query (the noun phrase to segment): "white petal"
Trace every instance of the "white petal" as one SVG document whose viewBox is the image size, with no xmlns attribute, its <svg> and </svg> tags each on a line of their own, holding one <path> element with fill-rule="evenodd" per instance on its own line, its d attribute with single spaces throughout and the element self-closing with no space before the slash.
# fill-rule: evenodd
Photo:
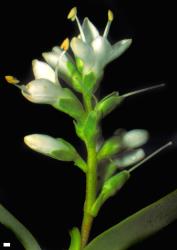
<svg viewBox="0 0 177 250">
<path fill-rule="evenodd" d="M 27 98 L 30 101 L 34 103 L 47 104 L 54 104 L 58 99 L 61 96 L 62 90 L 58 85 L 55 85 L 51 82 L 45 79 L 37 79 L 32 81 L 22 88 L 22 93 L 26 99 Z"/>
<path fill-rule="evenodd" d="M 147 142 L 149 138 L 149 134 L 146 130 L 140 129 L 136 129 L 132 130 L 126 133 L 123 137 L 123 143 L 125 147 L 132 148 L 136 148 L 141 146 Z"/>
<path fill-rule="evenodd" d="M 99 33 L 97 29 L 90 20 L 86 17 L 83 22 L 82 27 L 86 40 L 87 43 L 89 44 L 99 36 Z"/>
<path fill-rule="evenodd" d="M 42 53 L 42 55 L 46 62 L 53 68 L 55 68 L 57 64 L 59 58 L 57 54 L 53 52 L 46 52 Z"/>
<path fill-rule="evenodd" d="M 46 79 L 54 83 L 55 83 L 55 73 L 53 69 L 46 63 L 38 60 L 33 60 L 32 64 L 33 68 L 33 72 L 35 77 L 35 79 Z"/>
<path fill-rule="evenodd" d="M 118 167 L 122 168 L 130 166 L 135 164 L 140 161 L 145 157 L 145 153 L 143 149 L 139 149 L 135 150 L 132 151 L 128 152 L 127 152 L 121 156 L 117 159 L 116 158 L 115 163 Z"/>
<path fill-rule="evenodd" d="M 100 36 L 96 38 L 92 43 L 92 45 L 96 59 L 98 64 L 100 64 L 101 67 L 104 67 L 107 63 L 109 56 L 112 52 L 112 48 L 110 44 L 106 38 Z"/>
<path fill-rule="evenodd" d="M 112 46 L 112 53 L 111 53 L 108 61 L 110 62 L 114 60 L 123 54 L 130 46 L 132 42 L 132 39 L 125 39 L 120 41 L 119 41 L 115 44 Z"/>
<path fill-rule="evenodd" d="M 70 62 L 72 63 L 73 61 L 71 57 L 66 53 L 61 56 L 61 53 L 59 53 L 59 48 L 55 47 L 57 49 L 55 50 L 54 51 L 54 47 L 52 52 L 44 52 L 42 55 L 49 65 L 55 69 L 57 65 L 58 69 L 58 71 L 60 75 L 59 76 L 68 83 L 70 82 L 70 75 L 68 71 L 67 63 Z M 58 54 L 57 52 L 58 49 Z"/>
<path fill-rule="evenodd" d="M 38 152 L 43 154 L 48 155 L 53 151 L 56 150 L 60 150 L 62 147 L 61 143 L 56 140 L 56 139 L 52 137 L 47 135 L 37 134 L 31 134 L 33 135 L 28 135 L 24 137 L 24 141 L 26 145 L 30 147 L 32 149 Z"/>
<path fill-rule="evenodd" d="M 91 47 L 84 42 L 78 38 L 74 37 L 71 41 L 71 47 L 76 58 L 77 57 L 84 61 L 84 69 L 89 71 L 93 66 L 95 62 L 95 59 L 93 51 Z"/>
</svg>

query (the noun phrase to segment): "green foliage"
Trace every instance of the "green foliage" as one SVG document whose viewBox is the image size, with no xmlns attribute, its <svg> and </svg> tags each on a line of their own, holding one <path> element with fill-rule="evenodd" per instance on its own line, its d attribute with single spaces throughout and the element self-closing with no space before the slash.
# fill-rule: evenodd
<svg viewBox="0 0 177 250">
<path fill-rule="evenodd" d="M 168 225 L 177 218 L 177 189 L 171 193 L 154 203 L 137 212 L 101 234 L 91 241 L 83 250 L 126 250 L 137 242 L 141 241 L 157 232 Z"/>
<path fill-rule="evenodd" d="M 69 143 L 63 139 L 61 138 L 56 139 L 64 146 L 59 149 L 61 150 L 56 150 L 51 152 L 51 156 L 56 159 L 58 160 L 65 161 L 75 161 L 76 156 L 77 158 L 77 153 L 74 147 Z"/>
<path fill-rule="evenodd" d="M 91 94 L 95 91 L 93 90 L 96 89 L 96 84 L 97 80 L 96 76 L 93 72 L 89 72 L 91 73 L 84 75 L 83 80 L 83 92 L 87 94 Z"/>
<path fill-rule="evenodd" d="M 18 221 L 7 209 L 0 204 L 0 223 L 12 231 L 19 240 L 23 246 L 25 250 L 41 250 L 41 249 L 38 243 L 34 237 L 25 226 Z"/>
<path fill-rule="evenodd" d="M 70 89 L 65 88 L 64 91 L 64 97 L 59 98 L 58 102 L 54 105 L 55 108 L 60 110 L 60 111 L 64 112 L 76 120 L 80 121 L 81 120 L 84 118 L 85 114 L 83 107 L 80 101 L 79 100 Z"/>
</svg>

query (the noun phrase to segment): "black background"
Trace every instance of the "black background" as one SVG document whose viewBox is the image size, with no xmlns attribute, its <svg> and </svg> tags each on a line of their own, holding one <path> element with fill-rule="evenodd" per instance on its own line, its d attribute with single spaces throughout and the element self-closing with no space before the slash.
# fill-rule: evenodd
<svg viewBox="0 0 177 250">
<path fill-rule="evenodd" d="M 43 249 L 67 249 L 69 241 L 68 231 L 74 226 L 79 226 L 81 222 L 85 185 L 84 175 L 69 163 L 58 162 L 39 155 L 29 150 L 23 143 L 23 138 L 26 134 L 35 133 L 43 133 L 58 137 L 62 137 L 71 142 L 82 152 L 83 145 L 75 135 L 72 120 L 64 114 L 60 113 L 48 106 L 35 105 L 25 100 L 21 95 L 18 89 L 5 83 L 3 76 L 9 74 L 14 75 L 26 82 L 32 80 L 31 60 L 35 58 L 41 58 L 41 53 L 62 42 L 65 37 L 71 38 L 77 31 L 76 25 L 70 22 L 66 18 L 68 12 L 73 5 L 78 5 L 78 14 L 81 20 L 87 15 L 103 32 L 107 18 L 107 8 L 113 9 L 115 16 L 109 37 L 112 44 L 121 38 L 133 37 L 133 46 L 121 57 L 107 66 L 102 84 L 101 97 L 117 89 L 121 94 L 140 88 L 165 82 L 166 88 L 127 99 L 121 106 L 103 121 L 103 132 L 106 138 L 110 136 L 116 128 L 122 128 L 130 129 L 137 128 L 144 128 L 149 130 L 151 138 L 145 149 L 149 153 L 170 140 L 176 141 L 177 137 L 176 106 L 176 83 L 174 71 L 175 59 L 175 20 L 170 1 L 129 1 L 104 0 L 100 1 L 61 1 L 56 2 L 52 1 L 42 2 L 21 1 L 1 3 L 1 15 L 0 64 L 1 80 L 0 85 L 1 125 L 0 136 L 1 140 L 0 189 L 0 200 L 20 221 L 24 223 L 40 242 Z M 95 221 L 91 238 L 113 225 L 124 218 L 172 191 L 176 188 L 176 172 L 177 164 L 176 147 L 175 142 L 173 147 L 150 161 L 133 173 L 129 182 L 117 196 L 107 202 Z M 155 248 L 177 249 L 176 233 L 177 229 L 177 223 L 174 223 L 150 239 L 130 249 L 143 249 Z M 12 234 L 1 225 L 0 230 L 0 244 L 10 241 L 12 245 L 11 249 L 23 249 Z"/>
</svg>

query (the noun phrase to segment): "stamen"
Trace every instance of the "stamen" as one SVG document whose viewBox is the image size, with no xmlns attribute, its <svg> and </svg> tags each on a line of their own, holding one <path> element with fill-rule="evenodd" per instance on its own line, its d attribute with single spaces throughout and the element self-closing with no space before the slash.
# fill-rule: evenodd
<svg viewBox="0 0 177 250">
<path fill-rule="evenodd" d="M 57 61 L 57 63 L 55 69 L 55 81 L 57 84 L 58 85 L 61 87 L 58 77 L 58 71 L 61 60 L 61 59 L 65 54 L 69 48 L 69 40 L 67 37 L 62 43 L 60 46 L 61 50 L 62 48 L 63 50 L 60 55 Z"/>
<path fill-rule="evenodd" d="M 127 97 L 138 94 L 148 91 L 163 87 L 166 85 L 164 84 L 161 84 L 153 86 L 146 88 L 142 89 L 130 92 L 126 94 L 122 95 L 122 97 Z"/>
<path fill-rule="evenodd" d="M 108 21 L 104 31 L 103 37 L 107 37 L 108 34 L 111 26 L 111 24 L 114 18 L 113 12 L 110 10 L 108 10 Z"/>
<path fill-rule="evenodd" d="M 86 42 L 85 36 L 80 22 L 77 16 L 77 8 L 75 7 L 73 7 L 70 11 L 67 18 L 70 19 L 72 20 L 70 21 L 75 21 L 76 20 L 80 33 L 81 37 L 84 42 Z"/>
<path fill-rule="evenodd" d="M 11 84 L 15 84 L 14 85 L 19 83 L 20 81 L 15 77 L 10 75 L 6 75 L 8 76 L 5 76 L 6 81 Z"/>
<path fill-rule="evenodd" d="M 131 172 L 138 168 L 138 167 L 153 157 L 157 154 L 164 150 L 165 149 L 173 144 L 173 142 L 171 141 L 167 143 L 158 149 L 156 150 L 151 154 L 145 158 L 145 159 L 141 161 L 130 169 L 129 168 L 129 172 Z"/>
<path fill-rule="evenodd" d="M 108 21 L 112 22 L 114 18 L 114 15 L 112 11 L 110 10 L 108 10 Z"/>
<path fill-rule="evenodd" d="M 65 51 L 67 51 L 69 48 L 70 43 L 68 38 L 66 38 L 62 43 L 60 46 L 60 48 L 64 50 Z"/>
<path fill-rule="evenodd" d="M 71 21 L 74 21 L 76 17 L 77 13 L 77 8 L 75 7 L 73 7 L 70 11 L 67 17 L 69 19 L 71 19 Z"/>
</svg>

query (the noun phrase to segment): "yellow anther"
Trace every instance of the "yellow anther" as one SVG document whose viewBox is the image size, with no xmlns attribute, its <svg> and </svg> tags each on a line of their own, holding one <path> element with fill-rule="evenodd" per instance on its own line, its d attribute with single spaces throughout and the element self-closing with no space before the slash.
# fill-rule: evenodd
<svg viewBox="0 0 177 250">
<path fill-rule="evenodd" d="M 67 17 L 67 18 L 72 20 L 73 22 L 75 20 L 77 13 L 77 7 L 73 7 L 70 11 Z"/>
<path fill-rule="evenodd" d="M 110 10 L 108 10 L 108 21 L 111 22 L 113 21 L 114 17 L 114 15 L 112 11 Z"/>
<path fill-rule="evenodd" d="M 11 84 L 18 84 L 20 81 L 16 78 L 13 76 L 8 75 L 6 76 L 5 77 L 6 81 Z"/>
<path fill-rule="evenodd" d="M 69 48 L 70 43 L 68 38 L 66 38 L 62 43 L 60 46 L 60 48 L 64 50 L 65 51 L 67 51 Z"/>
</svg>

